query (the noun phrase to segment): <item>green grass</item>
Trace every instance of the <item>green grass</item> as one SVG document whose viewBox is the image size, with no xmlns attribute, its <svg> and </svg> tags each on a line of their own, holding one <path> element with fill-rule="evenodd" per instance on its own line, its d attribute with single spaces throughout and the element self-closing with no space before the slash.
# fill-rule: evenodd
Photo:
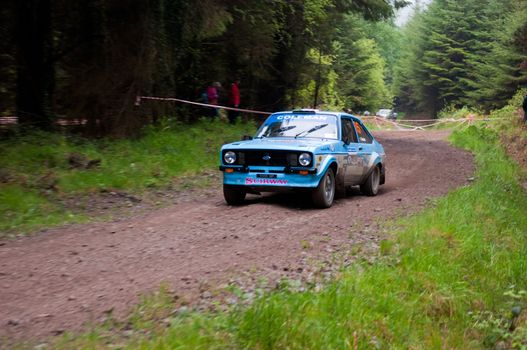
<svg viewBox="0 0 527 350">
<path fill-rule="evenodd" d="M 471 185 L 461 188 L 434 202 L 434 206 L 420 214 L 397 223 L 392 235 L 385 243 L 375 263 L 358 263 L 343 272 L 333 281 L 320 290 L 309 288 L 304 292 L 296 292 L 284 287 L 266 294 L 247 307 L 237 306 L 225 313 L 200 313 L 168 314 L 169 327 L 160 329 L 159 317 L 149 316 L 139 323 L 136 316 L 131 317 L 133 336 L 123 338 L 121 326 L 76 337 L 64 338 L 58 348 L 92 348 L 111 347 L 150 349 L 415 349 L 472 349 L 501 347 L 523 349 L 527 344 L 527 312 L 523 311 L 515 331 L 510 333 L 511 308 L 515 306 L 526 307 L 527 235 L 527 196 L 519 184 L 522 175 L 518 167 L 504 154 L 495 131 L 482 127 L 473 126 L 452 134 L 452 143 L 475 152 L 477 167 L 476 179 Z M 164 300 L 166 310 L 174 308 L 160 293 L 152 300 Z M 154 315 L 160 307 L 153 307 L 154 312 L 143 311 L 142 315 Z M 160 304 L 152 301 L 141 305 Z"/>
<path fill-rule="evenodd" d="M 83 222 L 88 219 L 83 215 L 73 213 L 51 201 L 34 189 L 29 189 L 19 185 L 0 185 L 0 214 L 3 218 L 0 222 L 0 230 L 10 230 L 23 227 L 27 228 L 32 227 L 50 227 L 66 223 Z"/>
<path fill-rule="evenodd" d="M 25 136 L 15 137 L 0 142 L 2 153 L 0 160 L 0 232 L 23 231 L 65 223 L 86 220 L 85 216 L 72 214 L 58 199 L 70 196 L 87 195 L 104 190 L 120 190 L 130 192 L 140 192 L 150 188 L 162 188 L 182 176 L 197 176 L 201 173 L 215 170 L 219 163 L 219 149 L 222 144 L 240 139 L 242 135 L 254 133 L 255 125 L 251 123 L 232 126 L 219 121 L 203 120 L 196 124 L 190 125 L 167 123 L 158 127 L 146 129 L 142 138 L 131 140 L 102 140 L 92 141 L 69 135 L 36 132 Z M 100 165 L 91 169 L 71 168 L 68 160 L 73 156 L 83 162 L 91 160 L 100 160 Z"/>
</svg>

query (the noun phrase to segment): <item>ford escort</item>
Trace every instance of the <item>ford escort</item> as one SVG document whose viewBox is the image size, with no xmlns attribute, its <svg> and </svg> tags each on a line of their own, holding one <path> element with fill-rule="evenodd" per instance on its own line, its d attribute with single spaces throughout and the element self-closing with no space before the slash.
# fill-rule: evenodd
<svg viewBox="0 0 527 350">
<path fill-rule="evenodd" d="M 231 205 L 238 205 L 244 202 L 247 193 L 259 194 L 263 192 L 290 191 L 309 191 L 314 205 L 320 208 L 329 208 L 333 203 L 336 192 L 352 186 L 359 186 L 362 193 L 369 196 L 377 195 L 380 185 L 385 184 L 385 162 L 386 156 L 382 146 L 367 129 L 358 117 L 342 112 L 326 112 L 309 109 L 273 113 L 259 128 L 254 137 L 247 137 L 243 140 L 223 145 L 220 152 L 220 169 L 223 173 L 223 191 L 226 202 Z"/>
</svg>

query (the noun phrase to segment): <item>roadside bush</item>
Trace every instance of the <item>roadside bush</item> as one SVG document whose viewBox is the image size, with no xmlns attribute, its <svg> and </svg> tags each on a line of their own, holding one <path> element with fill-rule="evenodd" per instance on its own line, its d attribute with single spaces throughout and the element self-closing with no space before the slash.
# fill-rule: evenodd
<svg viewBox="0 0 527 350">
<path fill-rule="evenodd" d="M 506 128 L 510 127 L 511 125 L 509 121 L 512 120 L 516 120 L 521 121 L 521 112 L 520 112 L 522 104 L 524 97 L 527 93 L 527 88 L 524 88 L 517 91 L 515 95 L 510 99 L 507 105 L 500 109 L 492 111 L 490 114 L 490 118 L 496 118 L 509 120 L 502 125 L 502 126 Z"/>
<path fill-rule="evenodd" d="M 446 107 L 438 113 L 438 119 L 444 119 L 448 118 L 452 119 L 462 119 L 466 118 L 470 115 L 473 115 L 475 117 L 482 117 L 483 113 L 481 111 L 465 106 L 460 109 L 451 105 Z"/>
<path fill-rule="evenodd" d="M 183 176 L 197 176 L 205 172 L 215 171 L 219 163 L 219 149 L 222 144 L 241 139 L 242 135 L 254 133 L 256 126 L 253 122 L 230 125 L 218 120 L 202 119 L 198 123 L 190 125 L 176 122 L 164 121 L 159 126 L 146 128 L 142 137 L 135 139 L 113 140 L 108 139 L 88 140 L 73 135 L 36 132 L 0 141 L 2 152 L 0 159 L 0 231 L 46 226 L 79 220 L 80 216 L 72 214 L 62 203 L 61 199 L 73 196 L 80 196 L 104 190 L 109 191 L 115 190 L 137 192 L 145 191 L 149 188 L 161 188 L 172 183 L 176 179 Z"/>
</svg>

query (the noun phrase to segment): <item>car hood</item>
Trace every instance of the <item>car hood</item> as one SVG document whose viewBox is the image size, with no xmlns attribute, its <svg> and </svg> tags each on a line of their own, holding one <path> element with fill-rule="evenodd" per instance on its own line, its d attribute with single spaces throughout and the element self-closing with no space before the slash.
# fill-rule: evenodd
<svg viewBox="0 0 527 350">
<path fill-rule="evenodd" d="M 330 151 L 334 150 L 334 146 L 341 141 L 336 140 L 308 138 L 264 138 L 262 139 L 255 139 L 251 140 L 234 142 L 223 146 L 222 149 L 229 149 L 233 150 L 240 149 L 250 150 L 251 149 L 282 150 L 305 151 L 315 152 L 317 150 L 322 151 L 326 150 Z"/>
</svg>

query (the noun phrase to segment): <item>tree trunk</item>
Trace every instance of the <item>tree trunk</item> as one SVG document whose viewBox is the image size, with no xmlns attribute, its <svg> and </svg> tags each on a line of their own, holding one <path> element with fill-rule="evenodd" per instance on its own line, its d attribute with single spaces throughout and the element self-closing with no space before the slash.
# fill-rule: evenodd
<svg viewBox="0 0 527 350">
<path fill-rule="evenodd" d="M 52 98 L 54 87 L 54 65 L 52 59 L 51 5 L 49 0 L 26 0 L 17 2 L 16 15 L 17 74 L 16 103 L 17 114 L 21 125 L 35 127 L 40 129 L 49 130 L 53 128 L 52 107 Z"/>
</svg>

